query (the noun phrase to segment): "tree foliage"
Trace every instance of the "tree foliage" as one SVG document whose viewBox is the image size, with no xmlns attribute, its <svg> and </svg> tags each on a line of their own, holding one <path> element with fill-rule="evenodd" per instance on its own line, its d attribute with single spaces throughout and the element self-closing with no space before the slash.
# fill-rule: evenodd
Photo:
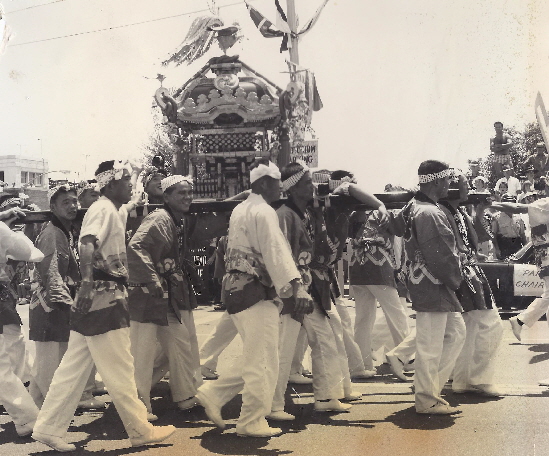
<svg viewBox="0 0 549 456">
<path fill-rule="evenodd" d="M 515 127 L 504 127 L 504 133 L 510 136 L 513 141 L 513 145 L 510 151 L 510 155 L 516 177 L 523 175 L 525 170 L 521 168 L 521 163 L 529 156 L 535 152 L 537 142 L 543 142 L 542 132 L 537 121 L 526 124 L 524 129 L 520 130 Z M 488 179 L 491 189 L 495 186 L 497 180 L 493 170 L 494 155 L 492 152 L 487 158 L 477 158 L 479 163 L 481 172 Z"/>
<path fill-rule="evenodd" d="M 162 116 L 158 109 L 153 108 L 153 119 L 155 123 L 154 129 L 143 147 L 144 163 L 149 167 L 152 163 L 152 158 L 156 155 L 160 155 L 164 158 L 165 164 L 165 169 L 172 175 L 175 171 L 174 155 L 181 150 L 177 143 L 178 134 L 177 129 L 172 123 L 168 124 L 162 123 Z"/>
</svg>

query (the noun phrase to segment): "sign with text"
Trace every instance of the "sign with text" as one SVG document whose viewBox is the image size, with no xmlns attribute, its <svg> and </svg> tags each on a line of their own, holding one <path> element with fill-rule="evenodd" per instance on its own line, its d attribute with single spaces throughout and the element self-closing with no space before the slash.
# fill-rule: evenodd
<svg viewBox="0 0 549 456">
<path fill-rule="evenodd" d="M 290 162 L 293 162 L 297 160 L 302 160 L 310 167 L 318 167 L 318 140 L 311 140 L 307 141 L 303 141 L 294 143 L 291 147 L 290 158 Z"/>
<path fill-rule="evenodd" d="M 527 264 L 514 264 L 513 280 L 514 284 L 514 296 L 529 296 L 542 297 L 544 281 L 538 276 L 538 270 L 536 266 Z"/>
</svg>

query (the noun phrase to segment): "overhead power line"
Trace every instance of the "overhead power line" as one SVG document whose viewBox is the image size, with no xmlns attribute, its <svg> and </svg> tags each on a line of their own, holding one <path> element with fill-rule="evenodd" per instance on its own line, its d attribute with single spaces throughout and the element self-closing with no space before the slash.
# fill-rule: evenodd
<svg viewBox="0 0 549 456">
<path fill-rule="evenodd" d="M 155 22 L 161 21 L 178 17 L 190 15 L 203 12 L 210 12 L 209 8 L 202 9 L 178 14 L 159 18 L 142 21 L 133 23 L 114 26 L 93 30 L 64 35 L 55 37 L 25 42 L 23 43 L 10 44 L 9 47 L 13 47 L 26 45 L 72 37 L 101 32 L 110 31 L 117 29 L 125 28 Z M 218 7 L 219 9 L 233 6 L 243 4 L 243 1 L 236 2 L 224 5 Z M 64 0 L 56 0 L 60 2 Z"/>
<path fill-rule="evenodd" d="M 23 11 L 40 7 L 49 5 L 60 2 L 64 1 L 66 0 L 56 0 L 46 3 L 35 5 L 23 8 L 21 8 L 17 10 L 10 11 L 5 13 L 7 15 Z"/>
</svg>

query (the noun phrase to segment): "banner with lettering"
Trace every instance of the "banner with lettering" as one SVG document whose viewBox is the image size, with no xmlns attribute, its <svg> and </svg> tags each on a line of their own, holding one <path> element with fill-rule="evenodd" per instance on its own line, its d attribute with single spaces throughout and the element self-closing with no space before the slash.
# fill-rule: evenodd
<svg viewBox="0 0 549 456">
<path fill-rule="evenodd" d="M 543 290 L 544 281 L 538 276 L 538 271 L 536 266 L 527 264 L 514 264 L 513 283 L 514 281 L 514 296 L 530 296 L 541 297 Z"/>
<path fill-rule="evenodd" d="M 302 141 L 291 144 L 290 161 L 291 163 L 299 159 L 304 161 L 309 167 L 318 167 L 318 140 L 310 140 L 306 141 Z"/>
</svg>

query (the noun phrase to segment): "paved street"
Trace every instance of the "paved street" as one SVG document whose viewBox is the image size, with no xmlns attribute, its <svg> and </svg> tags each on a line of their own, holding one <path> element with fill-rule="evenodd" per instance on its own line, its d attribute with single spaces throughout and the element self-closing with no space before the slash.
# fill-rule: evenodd
<svg viewBox="0 0 549 456">
<path fill-rule="evenodd" d="M 178 411 L 170 404 L 168 384 L 164 381 L 153 390 L 153 409 L 160 419 L 157 424 L 174 424 L 177 428 L 176 434 L 165 443 L 151 447 L 131 448 L 118 415 L 108 396 L 103 396 L 110 404 L 105 411 L 78 413 L 66 439 L 78 446 L 75 456 L 98 454 L 112 456 L 131 454 L 196 456 L 213 454 L 274 456 L 287 454 L 302 455 L 406 455 L 410 456 L 443 455 L 498 455 L 531 456 L 549 454 L 549 389 L 537 386 L 537 380 L 549 377 L 549 329 L 545 321 L 536 323 L 532 329 L 523 331 L 523 342 L 518 344 L 511 331 L 509 323 L 504 321 L 504 339 L 498 356 L 496 381 L 505 395 L 497 399 L 488 399 L 473 395 L 456 395 L 447 389 L 446 399 L 453 405 L 461 405 L 462 415 L 433 417 L 416 415 L 413 406 L 413 396 L 409 384 L 399 383 L 388 372 L 387 365 L 379 365 L 376 378 L 355 384 L 355 388 L 364 394 L 362 400 L 356 402 L 349 414 L 320 414 L 313 411 L 312 387 L 306 386 L 294 387 L 287 394 L 288 411 L 296 415 L 296 421 L 282 426 L 285 434 L 271 439 L 247 439 L 236 436 L 234 429 L 240 406 L 239 395 L 223 409 L 223 416 L 228 422 L 228 428 L 223 434 L 209 422 L 201 408 L 185 412 Z M 29 438 L 18 438 L 10 418 L 5 412 L 0 415 L 0 455 L 48 455 L 56 453 Z M 195 314 L 200 344 L 212 329 L 221 313 L 201 306 Z M 222 375 L 240 351 L 238 337 L 222 356 L 218 370 Z M 381 318 L 376 324 L 377 340 L 385 341 Z M 349 309 L 354 316 L 354 301 L 348 301 Z M 381 360 L 381 348 L 377 353 Z"/>
</svg>

